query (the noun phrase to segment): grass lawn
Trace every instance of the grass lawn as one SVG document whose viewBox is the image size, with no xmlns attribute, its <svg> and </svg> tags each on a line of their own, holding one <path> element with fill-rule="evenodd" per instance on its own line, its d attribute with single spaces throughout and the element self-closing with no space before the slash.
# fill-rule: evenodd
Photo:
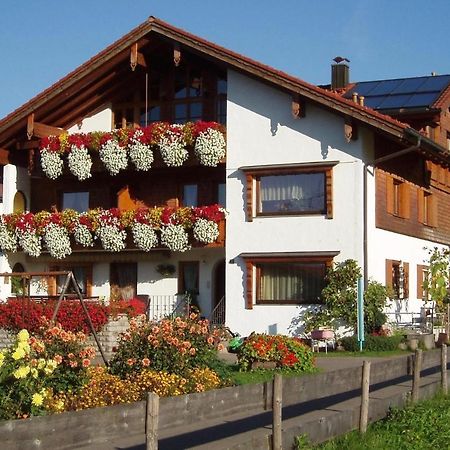
<svg viewBox="0 0 450 450">
<path fill-rule="evenodd" d="M 387 418 L 369 426 L 367 433 L 363 437 L 357 430 L 344 436 L 315 447 L 307 444 L 305 437 L 300 437 L 300 442 L 297 448 L 303 450 L 317 449 L 324 450 L 440 450 L 450 449 L 450 398 L 439 396 L 433 399 L 422 402 L 415 406 L 410 406 L 404 409 L 394 409 Z"/>
<path fill-rule="evenodd" d="M 244 372 L 240 372 L 238 366 L 236 365 L 234 366 L 230 366 L 230 372 L 229 376 L 232 381 L 233 385 L 238 385 L 260 383 L 274 379 L 273 378 L 275 373 L 279 373 L 283 375 L 283 377 L 297 377 L 305 375 L 312 373 L 318 372 L 318 369 L 313 372 L 294 372 L 289 370 L 275 369 L 258 369 Z"/>
<path fill-rule="evenodd" d="M 403 355 L 411 354 L 411 351 L 397 349 L 399 350 L 381 351 L 364 351 L 360 352 L 338 351 L 329 351 L 328 353 L 322 352 L 318 352 L 314 354 L 318 357 L 331 357 L 329 358 L 338 357 L 387 357 Z"/>
</svg>

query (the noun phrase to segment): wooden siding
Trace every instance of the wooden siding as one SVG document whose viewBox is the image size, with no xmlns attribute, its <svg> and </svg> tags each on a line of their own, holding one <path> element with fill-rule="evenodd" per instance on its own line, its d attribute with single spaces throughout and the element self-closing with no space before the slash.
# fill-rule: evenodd
<svg viewBox="0 0 450 450">
<path fill-rule="evenodd" d="M 390 196 L 388 192 L 390 184 L 392 181 L 392 175 L 384 170 L 376 169 L 376 227 L 395 232 L 443 244 L 450 245 L 450 193 L 436 182 L 433 178 L 440 175 L 431 174 L 431 183 L 426 187 L 411 182 L 403 178 L 395 177 L 401 180 L 409 186 L 409 197 L 408 214 L 404 213 L 402 217 L 391 213 Z M 430 193 L 433 198 L 433 206 L 434 210 L 431 214 L 431 222 L 427 225 L 423 223 L 423 211 L 421 211 L 421 199 L 424 191 Z M 450 176 L 447 169 L 447 176 L 450 180 Z M 440 166 L 433 166 L 436 168 Z"/>
</svg>

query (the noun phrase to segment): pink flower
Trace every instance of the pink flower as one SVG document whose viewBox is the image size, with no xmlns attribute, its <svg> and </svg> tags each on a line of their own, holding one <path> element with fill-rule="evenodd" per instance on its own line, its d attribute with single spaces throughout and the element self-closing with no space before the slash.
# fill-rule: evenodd
<svg viewBox="0 0 450 450">
<path fill-rule="evenodd" d="M 82 363 L 83 367 L 89 367 L 90 363 L 90 360 L 86 358 L 82 360 Z"/>
<path fill-rule="evenodd" d="M 196 349 L 192 347 L 191 349 L 190 347 L 189 354 L 193 356 L 196 354 Z"/>
<path fill-rule="evenodd" d="M 133 366 L 135 362 L 135 359 L 134 358 L 130 358 L 127 360 L 127 364 L 130 366 Z"/>
<path fill-rule="evenodd" d="M 59 355 L 55 355 L 54 358 L 53 358 L 58 365 L 61 364 L 63 359 L 61 355 L 57 354 Z"/>
</svg>

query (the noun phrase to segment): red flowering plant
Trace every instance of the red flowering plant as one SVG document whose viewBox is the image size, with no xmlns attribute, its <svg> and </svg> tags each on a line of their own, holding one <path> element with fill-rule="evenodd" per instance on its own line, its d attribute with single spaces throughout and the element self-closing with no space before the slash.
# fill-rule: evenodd
<svg viewBox="0 0 450 450">
<path fill-rule="evenodd" d="M 253 334 L 244 340 L 243 344 L 238 348 L 238 364 L 242 370 L 250 370 L 253 362 L 275 362 L 277 367 L 298 372 L 311 372 L 314 368 L 314 356 L 312 350 L 298 338 L 279 335 Z"/>
<path fill-rule="evenodd" d="M 17 332 L 22 329 L 26 329 L 33 333 L 39 333 L 42 328 L 52 317 L 56 306 L 56 300 L 50 300 L 42 302 L 29 301 L 25 298 L 11 298 L 4 302 L 0 302 L 0 327 L 12 332 Z M 56 318 L 57 322 L 61 324 L 62 328 L 68 331 L 75 332 L 83 332 L 90 335 L 91 331 L 84 310 L 78 300 L 62 300 Z M 94 327 L 95 331 L 100 331 L 107 322 L 109 315 L 109 309 L 106 305 L 96 302 L 85 302 L 85 304 Z"/>
<path fill-rule="evenodd" d="M 146 369 L 177 374 L 183 376 L 191 369 L 196 368 L 209 367 L 217 357 L 216 352 L 220 344 L 217 330 L 210 333 L 208 320 L 200 319 L 197 314 L 193 313 L 188 317 L 167 318 L 158 322 L 150 321 L 139 322 L 132 320 L 128 331 L 122 334 L 115 354 L 110 363 L 111 372 L 122 377 Z"/>
<path fill-rule="evenodd" d="M 129 300 L 120 299 L 118 300 L 110 300 L 109 307 L 109 313 L 112 318 L 117 318 L 120 314 L 124 314 L 130 319 L 136 317 L 140 315 L 145 314 L 146 309 L 146 305 L 144 301 L 138 298 L 133 298 Z"/>
</svg>

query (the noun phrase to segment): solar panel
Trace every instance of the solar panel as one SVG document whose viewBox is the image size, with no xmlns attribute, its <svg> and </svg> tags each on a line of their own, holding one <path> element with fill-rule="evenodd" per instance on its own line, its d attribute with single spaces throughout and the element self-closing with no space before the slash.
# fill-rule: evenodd
<svg viewBox="0 0 450 450">
<path fill-rule="evenodd" d="M 379 81 L 377 85 L 374 88 L 369 94 L 370 95 L 387 95 L 389 94 L 396 88 L 401 84 L 402 80 L 386 80 L 384 81 Z"/>
<path fill-rule="evenodd" d="M 439 92 L 443 89 L 449 84 L 450 80 L 450 75 L 446 75 L 448 76 L 434 76 L 428 77 L 428 78 L 424 83 L 417 91 L 418 92 L 434 91 Z"/>
<path fill-rule="evenodd" d="M 411 98 L 411 94 L 400 94 L 398 95 L 386 96 L 383 101 L 379 104 L 378 109 L 393 109 L 402 108 L 407 101 Z"/>
<path fill-rule="evenodd" d="M 401 94 L 412 93 L 416 92 L 418 88 L 423 85 L 426 80 L 426 78 L 421 77 L 419 78 L 403 79 L 399 85 L 390 92 L 393 94 Z"/>
<path fill-rule="evenodd" d="M 429 93 L 417 93 L 413 94 L 409 100 L 402 106 L 404 107 L 411 107 L 428 106 L 432 104 L 436 100 L 439 95 L 439 92 L 433 92 Z"/>
</svg>

